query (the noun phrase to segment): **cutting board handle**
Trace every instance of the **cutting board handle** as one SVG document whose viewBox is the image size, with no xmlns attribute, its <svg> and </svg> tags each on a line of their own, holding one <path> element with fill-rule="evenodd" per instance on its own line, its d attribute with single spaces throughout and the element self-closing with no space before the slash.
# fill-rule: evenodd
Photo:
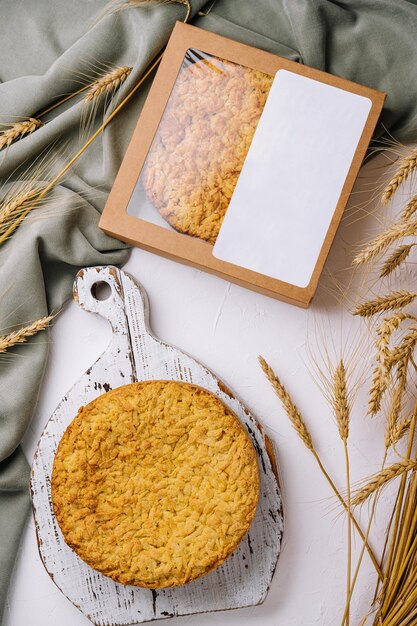
<svg viewBox="0 0 417 626">
<path fill-rule="evenodd" d="M 120 272 L 115 266 L 93 266 L 95 267 L 84 268 L 79 271 L 76 277 L 73 288 L 73 296 L 81 308 L 87 311 L 99 314 L 110 322 L 114 333 L 121 334 L 126 334 L 128 325 L 125 312 L 125 308 L 123 294 L 123 289 L 120 277 Z M 108 285 L 107 291 L 102 288 Z"/>
</svg>

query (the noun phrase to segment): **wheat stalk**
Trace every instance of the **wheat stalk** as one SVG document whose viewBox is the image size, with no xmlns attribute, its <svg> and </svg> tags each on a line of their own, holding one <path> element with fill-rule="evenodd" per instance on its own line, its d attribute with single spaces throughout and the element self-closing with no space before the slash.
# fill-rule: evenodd
<svg viewBox="0 0 417 626">
<path fill-rule="evenodd" d="M 360 252 L 356 256 L 353 261 L 353 265 L 360 265 L 368 262 L 380 254 L 393 243 L 399 239 L 417 234 L 417 220 L 407 223 L 398 223 L 391 226 L 381 233 L 367 244 L 367 246 Z"/>
<path fill-rule="evenodd" d="M 389 201 L 400 185 L 404 182 L 417 166 L 417 147 L 411 150 L 409 155 L 404 158 L 401 162 L 399 167 L 395 173 L 393 177 L 384 190 L 382 196 L 382 200 L 385 204 Z"/>
<path fill-rule="evenodd" d="M 12 142 L 23 137 L 28 135 L 32 133 L 43 124 L 40 120 L 31 117 L 25 120 L 8 125 L 10 126 L 7 129 L 0 132 L 0 150 L 7 146 L 10 146 Z"/>
<path fill-rule="evenodd" d="M 53 315 L 49 315 L 38 320 L 16 331 L 4 336 L 0 336 L 0 353 L 3 353 L 17 344 L 21 344 L 26 342 L 28 338 L 47 328 L 54 317 Z"/>
<path fill-rule="evenodd" d="M 299 411 L 286 390 L 272 369 L 261 355 L 258 359 L 262 369 L 277 395 L 283 404 L 287 414 L 297 433 L 313 455 L 322 473 L 336 496 L 346 511 L 348 511 L 348 506 L 336 486 L 323 464 L 318 454 L 313 445 L 312 438 Z M 354 516 L 350 515 L 351 520 L 361 538 L 364 542 L 369 555 L 379 577 L 381 580 L 382 576 L 381 568 L 359 524 Z"/>
<path fill-rule="evenodd" d="M 8 229 L 12 221 L 25 212 L 31 202 L 31 208 L 34 208 L 35 204 L 33 201 L 44 189 L 45 185 L 37 185 L 39 186 L 27 189 L 19 190 L 8 197 L 0 204 L 0 233 L 1 233 Z"/>
<path fill-rule="evenodd" d="M 363 317 L 369 317 L 381 312 L 402 308 L 413 301 L 417 297 L 417 293 L 403 290 L 399 291 L 395 291 L 390 294 L 369 301 L 357 306 L 353 311 L 353 315 L 359 315 Z"/>
<path fill-rule="evenodd" d="M 350 409 L 346 378 L 346 371 L 342 358 L 338 364 L 333 374 L 332 387 L 332 404 L 340 436 L 343 442 L 345 461 L 345 467 L 347 491 L 347 497 L 346 501 L 348 517 L 347 542 L 347 565 L 346 588 L 346 605 L 345 620 L 346 626 L 349 626 L 350 620 L 351 574 L 352 564 L 352 531 L 351 508 L 350 464 L 347 441 L 349 436 Z"/>
<path fill-rule="evenodd" d="M 133 67 L 127 66 L 121 66 L 109 72 L 92 83 L 85 97 L 86 101 L 90 102 L 95 99 L 100 97 L 104 93 L 112 93 L 120 87 L 125 81 L 131 72 Z"/>
<path fill-rule="evenodd" d="M 403 211 L 401 215 L 401 220 L 403 221 L 407 221 L 414 215 L 417 210 L 417 195 L 415 195 L 407 204 Z"/>
<path fill-rule="evenodd" d="M 415 244 L 410 244 L 401 246 L 395 250 L 393 252 L 384 263 L 380 271 L 380 278 L 383 278 L 389 275 L 403 263 L 408 257 L 412 248 Z"/>
<path fill-rule="evenodd" d="M 370 478 L 366 485 L 357 492 L 352 499 L 352 506 L 358 506 L 364 502 L 373 494 L 379 490 L 392 480 L 410 471 L 414 471 L 417 466 L 417 461 L 407 459 L 394 464 Z"/>
</svg>

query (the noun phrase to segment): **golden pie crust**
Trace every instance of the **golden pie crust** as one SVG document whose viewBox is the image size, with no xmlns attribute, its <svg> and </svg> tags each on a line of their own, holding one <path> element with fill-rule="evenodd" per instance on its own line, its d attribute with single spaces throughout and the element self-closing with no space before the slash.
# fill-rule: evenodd
<svg viewBox="0 0 417 626">
<path fill-rule="evenodd" d="M 52 475 L 52 502 L 55 515 L 67 544 L 90 566 L 122 584 L 151 588 L 171 587 L 185 584 L 216 568 L 233 552 L 248 530 L 255 513 L 259 494 L 259 477 L 256 452 L 248 434 L 235 414 L 213 394 L 195 385 L 171 381 L 147 381 L 124 386 L 102 395 L 81 409 L 62 437 L 55 456 Z"/>
<path fill-rule="evenodd" d="M 234 190 L 272 83 L 273 77 L 246 67 L 210 56 L 182 68 L 177 79 L 143 169 L 141 181 L 150 200 L 167 222 L 178 231 L 195 236 L 214 244 Z"/>
</svg>

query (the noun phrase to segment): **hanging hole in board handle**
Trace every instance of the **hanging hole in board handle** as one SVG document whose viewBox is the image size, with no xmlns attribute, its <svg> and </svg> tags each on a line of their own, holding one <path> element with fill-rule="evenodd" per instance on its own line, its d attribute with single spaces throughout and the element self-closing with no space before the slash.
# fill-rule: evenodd
<svg viewBox="0 0 417 626">
<path fill-rule="evenodd" d="M 103 281 L 98 281 L 91 286 L 91 293 L 94 298 L 99 301 L 104 301 L 110 298 L 112 290 L 111 286 L 107 282 Z"/>
</svg>

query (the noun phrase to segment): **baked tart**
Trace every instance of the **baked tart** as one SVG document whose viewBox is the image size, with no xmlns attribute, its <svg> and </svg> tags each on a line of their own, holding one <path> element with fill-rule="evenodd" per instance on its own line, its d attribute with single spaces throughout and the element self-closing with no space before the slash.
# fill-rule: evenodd
<svg viewBox="0 0 417 626">
<path fill-rule="evenodd" d="M 173 587 L 186 584 L 216 568 L 233 552 L 247 532 L 255 513 L 259 492 L 259 477 L 256 452 L 247 432 L 235 414 L 215 395 L 195 385 L 171 381 L 146 381 L 123 386 L 98 397 L 80 410 L 63 435 L 55 456 L 52 475 L 52 502 L 55 515 L 66 542 L 88 565 L 121 584 L 152 588 Z"/>
</svg>

